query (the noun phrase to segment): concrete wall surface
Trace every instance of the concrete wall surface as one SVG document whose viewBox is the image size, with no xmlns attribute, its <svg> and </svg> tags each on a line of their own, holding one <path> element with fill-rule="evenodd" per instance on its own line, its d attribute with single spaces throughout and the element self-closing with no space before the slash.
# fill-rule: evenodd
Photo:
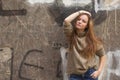
<svg viewBox="0 0 120 80">
<path fill-rule="evenodd" d="M 63 28 L 62 23 L 65 17 L 72 13 L 72 12 L 77 11 L 83 9 L 87 10 L 91 12 L 94 19 L 95 25 L 94 29 L 97 36 L 98 36 L 104 41 L 106 53 L 108 58 L 107 61 L 106 66 L 103 72 L 100 76 L 99 80 L 119 80 L 120 78 L 120 68 L 117 66 L 120 66 L 120 61 L 119 63 L 120 54 L 119 56 L 120 50 L 120 27 L 120 14 L 120 1 L 118 0 L 0 0 L 0 80 L 65 80 L 62 70 L 63 69 L 61 65 L 63 61 L 62 60 L 60 52 L 61 47 L 67 47 L 68 45 L 65 36 L 63 32 Z"/>
</svg>

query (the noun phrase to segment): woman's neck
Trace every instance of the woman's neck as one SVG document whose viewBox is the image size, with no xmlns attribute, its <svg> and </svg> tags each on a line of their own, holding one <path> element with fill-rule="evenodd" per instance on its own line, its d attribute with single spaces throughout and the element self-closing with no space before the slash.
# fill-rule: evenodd
<svg viewBox="0 0 120 80">
<path fill-rule="evenodd" d="M 83 28 L 82 30 L 77 30 L 77 33 L 83 33 L 84 32 Z"/>
<path fill-rule="evenodd" d="M 78 36 L 81 37 L 85 36 L 86 32 L 83 30 L 78 30 L 76 31 Z"/>
</svg>

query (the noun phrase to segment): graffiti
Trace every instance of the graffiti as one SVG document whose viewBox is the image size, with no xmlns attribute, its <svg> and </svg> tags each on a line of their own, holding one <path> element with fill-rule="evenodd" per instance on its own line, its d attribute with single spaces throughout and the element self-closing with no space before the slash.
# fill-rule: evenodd
<svg viewBox="0 0 120 80">
<path fill-rule="evenodd" d="M 78 0 L 77 1 L 75 1 L 71 1 L 75 3 L 74 6 L 66 6 L 65 3 L 64 4 L 62 0 L 58 1 L 60 2 L 56 1 L 55 1 L 53 5 L 49 7 L 49 10 L 51 14 L 55 20 L 58 24 L 60 26 L 62 26 L 64 19 L 69 15 L 74 12 L 78 11 L 82 9 L 86 10 L 92 13 L 92 16 L 95 22 L 93 22 L 97 25 L 101 23 L 105 20 L 106 20 L 107 16 L 107 14 L 106 10 L 100 11 L 101 10 L 98 11 L 94 11 L 96 10 L 96 6 L 93 6 L 97 4 L 95 3 L 99 4 L 99 1 L 95 0 L 89 0 L 90 3 L 88 4 L 83 5 L 85 6 L 78 6 L 80 5 L 81 1 L 80 2 Z M 78 1 L 79 3 L 78 5 L 77 2 Z M 77 5 L 75 5 L 76 3 Z"/>
<path fill-rule="evenodd" d="M 41 3 L 47 3 L 45 2 L 50 3 L 54 1 L 55 0 L 28 0 L 28 2 L 32 3 L 30 4 Z"/>
<path fill-rule="evenodd" d="M 66 43 L 54 42 L 49 41 L 49 45 L 50 44 L 52 48 L 56 49 L 60 49 L 62 46 L 67 47 L 69 45 Z"/>
<path fill-rule="evenodd" d="M 43 71 L 46 70 L 45 66 L 41 65 L 39 65 L 28 63 L 27 58 L 30 60 L 32 56 L 34 60 L 35 57 L 30 54 L 32 54 L 37 56 L 39 56 L 35 54 L 40 54 L 40 55 L 44 52 L 41 50 L 34 49 L 27 51 L 27 52 L 24 57 L 21 63 L 19 70 L 19 78 L 25 80 L 36 80 L 32 78 L 28 78 L 28 76 L 24 75 L 24 76 L 21 74 L 27 71 L 29 67 L 33 70 L 32 68 L 36 69 L 37 71 L 39 68 L 40 72 L 42 69 Z M 118 58 L 119 60 L 120 54 L 119 56 L 120 51 L 115 51 L 117 52 L 110 52 L 107 54 L 108 58 L 107 65 L 108 66 L 106 70 L 105 68 L 106 71 L 102 73 L 102 76 L 107 73 L 106 77 L 104 77 L 104 79 L 106 78 L 106 80 L 109 80 L 111 75 L 112 77 L 113 75 L 113 80 L 116 74 L 116 80 L 118 80 L 117 77 L 118 79 L 120 74 L 119 72 L 119 68 L 120 64 Z M 58 78 L 62 78 L 64 75 L 64 79 L 66 77 L 65 73 L 62 72 L 62 68 L 64 67 L 64 70 L 66 66 L 64 65 L 63 64 L 66 55 L 63 53 L 66 53 L 65 48 L 60 48 L 61 53 L 61 57 L 57 63 L 56 73 L 56 77 Z M 14 58 L 13 53 L 14 52 L 13 48 L 11 48 L 12 52 L 11 63 L 11 73 L 10 80 L 13 80 L 13 58 Z M 113 64 L 113 63 L 114 61 L 116 65 L 115 67 Z M 3 50 L 1 49 L 0 49 L 1 51 Z M 111 64 L 108 63 L 111 62 Z M 41 56 L 40 58 L 42 58 Z M 63 66 L 61 66 L 62 64 Z M 26 65 L 26 69 L 25 67 Z M 114 72 L 114 76 L 113 74 Z M 35 75 L 37 75 L 36 73 Z M 101 76 L 100 78 L 102 78 Z M 65 63 L 66 65 L 66 62 Z"/>
<path fill-rule="evenodd" d="M 30 67 L 34 67 L 35 69 L 35 67 L 40 69 L 44 69 L 44 67 L 31 64 L 25 63 L 23 64 Z"/>
<path fill-rule="evenodd" d="M 27 11 L 26 9 L 16 10 L 3 10 L 2 5 L 2 0 L 0 0 L 0 15 L 3 16 L 8 16 L 21 15 L 26 15 Z"/>
<path fill-rule="evenodd" d="M 61 70 L 62 68 L 63 80 L 68 80 L 67 69 L 66 70 L 67 66 L 67 49 L 63 47 L 61 47 L 60 50 L 62 62 L 61 65 L 62 67 Z"/>
<path fill-rule="evenodd" d="M 21 80 L 37 80 L 41 79 L 42 80 L 46 80 L 41 78 L 47 77 L 46 76 L 50 73 L 47 74 L 45 73 L 52 71 L 51 73 L 53 73 L 52 77 L 58 78 L 64 78 L 64 73 L 62 72 L 62 68 L 64 68 L 60 65 L 64 65 L 61 63 L 66 62 L 61 58 L 50 60 L 48 55 L 47 57 L 44 51 L 35 49 L 29 50 L 20 55 L 22 58 L 17 61 L 15 60 L 14 56 L 19 57 L 18 55 L 14 54 L 13 56 L 14 51 L 12 48 L 11 66 L 10 80 L 14 80 L 13 78 L 15 77 L 20 79 Z M 49 9 L 48 14 L 47 16 L 53 19 L 60 25 L 62 25 L 62 23 L 65 17 L 69 15 L 71 13 L 78 10 L 83 9 L 90 10 L 88 11 L 92 12 L 94 20 L 95 20 L 95 24 L 97 24 L 97 25 L 101 23 L 108 17 L 106 11 L 106 10 L 101 11 L 100 9 L 102 4 L 101 0 L 89 0 L 90 2 L 90 4 L 86 4 L 83 6 L 76 6 L 76 5 L 73 7 L 66 7 L 61 1 L 63 0 L 55 0 L 53 5 L 47 6 L 48 7 L 47 10 Z M 34 39 L 29 41 L 34 41 L 35 39 L 36 43 L 31 45 L 34 45 L 34 47 L 37 47 L 42 44 L 38 44 L 36 45 L 37 41 L 36 40 L 38 40 L 41 38 L 39 37 L 44 33 L 40 33 L 41 31 L 39 31 L 42 23 L 37 23 L 37 19 L 35 19 L 36 25 L 34 25 L 34 19 L 31 19 L 37 15 L 32 15 L 32 13 L 29 14 L 31 15 L 27 15 L 31 17 L 30 20 L 33 20 L 30 22 L 26 17 L 24 21 L 28 21 L 28 27 L 25 28 L 27 29 L 31 29 L 30 34 L 34 34 Z M 110 80 L 110 76 L 117 77 L 113 79 L 119 78 L 120 74 L 118 71 L 119 71 L 118 66 L 120 66 L 118 61 L 119 55 L 115 56 L 116 55 L 112 55 L 113 57 L 109 60 L 113 59 L 112 64 L 114 61 L 116 65 L 113 65 L 113 67 L 111 63 L 112 69 L 110 66 L 107 73 L 111 75 L 107 75 L 108 78 L 105 80 Z M 0 16 L 9 16 L 20 15 L 24 15 L 27 13 L 26 9 L 16 10 L 3 10 L 3 7 L 2 0 L 0 0 Z M 63 42 L 58 37 L 60 36 L 57 36 L 56 41 L 50 41 L 49 40 L 49 44 L 50 50 L 52 52 L 48 52 L 49 55 L 53 54 L 51 53 L 57 53 L 57 50 L 64 46 L 68 46 L 68 44 Z M 16 24 L 21 30 L 21 34 L 17 34 L 20 35 L 18 36 L 24 38 L 24 28 L 22 28 L 23 24 L 20 24 L 21 26 L 19 27 L 19 23 L 18 25 Z M 15 24 L 14 23 L 10 25 L 10 29 L 9 31 L 7 27 L 6 30 L 8 30 L 7 33 L 13 33 L 14 35 L 14 30 L 11 26 Z M 24 44 L 25 42 L 23 41 L 24 42 L 20 42 L 20 44 L 22 43 L 25 45 L 23 46 L 19 45 L 22 47 L 23 50 L 23 47 L 28 47 L 28 45 Z M 118 19 L 116 15 L 118 14 L 117 12 L 115 16 L 115 23 L 119 23 L 117 21 Z M 50 67 L 52 66 L 52 70 L 45 66 L 49 66 L 49 62 L 51 62 Z M 53 26 L 56 26 L 56 23 L 53 22 L 54 23 L 49 26 L 55 25 Z M 112 30 L 106 29 L 103 31 L 108 30 L 109 33 Z M 8 39 L 10 38 L 5 35 L 2 35 L 7 37 L 4 39 Z M 27 38 L 26 37 L 29 38 L 29 36 L 30 35 L 25 35 L 25 38 Z M 57 28 L 51 27 L 49 28 L 55 28 L 50 30 L 54 30 Z M 114 18 L 112 17 L 111 16 L 110 21 L 113 18 L 114 21 Z M 78 0 L 71 0 L 74 1 L 80 1 Z M 52 61 L 57 60 L 59 61 L 55 61 L 55 63 Z M 19 64 L 20 61 L 20 65 L 15 65 L 17 64 L 15 63 Z M 46 11 L 46 7 L 45 6 L 44 8 Z M 49 11 L 51 15 L 53 16 L 49 15 Z M 46 30 L 47 32 L 46 28 L 42 30 Z M 1 49 L 0 49 L 1 52 L 3 50 Z M 18 49 L 19 52 L 21 49 Z M 27 50 L 25 50 L 21 51 L 22 52 Z M 7 20 L 9 17 L 5 19 Z M 50 39 L 52 38 L 48 38 L 48 40 Z M 43 47 L 44 49 L 47 47 Z M 15 45 L 18 47 L 20 46 Z M 42 6 L 41 4 L 40 8 Z M 31 8 L 31 12 L 32 12 L 32 10 Z M 110 23 L 109 20 L 108 23 Z M 17 29 L 17 28 L 18 27 L 14 28 Z M 17 32 L 16 30 L 15 34 Z M 49 32 L 53 33 L 51 31 Z M 59 32 L 55 33 L 58 34 L 58 33 Z M 45 36 L 48 37 L 48 35 Z M 11 45 L 13 43 L 12 41 Z M 59 55 L 57 54 L 56 54 L 57 56 Z M 19 66 L 18 67 L 18 68 L 15 67 Z M 15 76 L 18 75 L 18 77 Z M 118 26 L 120 25 L 115 25 Z M 51 35 L 50 33 L 49 36 Z M 12 40 L 11 38 L 10 41 Z M 14 74 L 17 73 L 19 74 Z M 38 0 L 40 1 L 42 0 Z M 115 1 L 117 0 L 113 0 Z M 47 30 L 49 31 L 49 29 Z M 53 40 L 53 38 L 51 39 Z M 25 39 L 26 40 L 27 43 L 27 40 Z M 42 40 L 44 40 L 43 38 Z M 63 49 L 62 51 L 64 51 Z M 52 58 L 54 58 L 53 56 Z M 14 67 L 13 65 L 14 63 Z M 60 80 L 62 79 L 58 79 Z M 38 14 L 39 16 L 39 13 Z M 14 22 L 14 19 L 13 20 Z M 51 22 L 52 24 L 52 21 Z M 38 31 L 35 31 L 36 30 Z M 60 41 L 62 42 L 59 42 Z M 52 51 L 53 49 L 53 52 Z M 115 58 L 116 57 L 118 58 Z M 46 58 L 48 59 L 45 59 Z"/>
<path fill-rule="evenodd" d="M 19 68 L 18 73 L 19 78 L 23 80 L 35 80 L 37 78 L 37 79 L 41 79 L 41 78 L 46 76 L 44 75 L 48 76 L 42 72 L 46 72 L 44 71 L 48 72 L 50 70 L 48 69 L 47 69 L 45 65 L 44 66 L 45 62 L 42 62 L 44 58 L 42 54 L 43 54 L 42 50 L 33 49 L 28 51 L 27 52 L 24 56 Z M 13 52 L 14 54 L 14 49 L 12 48 L 10 48 L 12 51 L 10 59 L 10 65 L 11 63 L 10 68 L 10 73 L 9 80 L 14 80 L 13 77 L 13 73 L 14 71 L 13 69 L 14 65 L 13 67 L 14 63 L 15 60 L 14 59 L 14 55 Z M 58 59 L 60 60 L 55 63 L 57 63 L 56 67 L 55 71 L 56 69 L 56 76 L 54 77 L 61 78 L 62 78 L 61 65 L 61 59 Z M 38 62 L 34 64 L 35 63 L 31 63 L 35 61 Z M 3 49 L 0 49 L 0 51 L 3 51 Z M 41 64 L 37 64 L 39 61 Z M 37 76 L 42 76 L 39 78 L 40 77 L 34 77 Z M 4 60 L 5 59 L 6 61 L 6 58 L 2 59 Z M 34 61 L 31 61 L 33 60 L 34 58 Z M 38 58 L 40 59 L 37 59 Z M 32 76 L 33 75 L 35 76 Z"/>
<path fill-rule="evenodd" d="M 116 50 L 118 51 L 112 51 L 108 52 L 108 56 L 107 54 L 108 58 L 107 66 L 108 66 L 106 70 L 107 70 L 107 74 L 109 74 L 105 77 L 107 77 L 106 80 L 109 80 L 113 78 L 114 79 L 119 80 L 120 76 L 120 71 L 119 73 L 120 67 L 119 68 L 120 64 L 120 61 L 119 63 L 120 54 L 119 56 L 120 50 Z"/>
<path fill-rule="evenodd" d="M 14 50 L 15 49 L 11 48 L 12 52 L 11 63 L 11 71 L 10 80 L 13 80 L 13 62 L 14 54 Z"/>
<path fill-rule="evenodd" d="M 97 7 L 96 5 L 97 10 L 113 10 L 117 8 L 119 9 L 120 4 L 120 0 L 99 0 L 99 3 Z"/>
<path fill-rule="evenodd" d="M 0 69 L 1 67 L 0 74 L 0 79 L 5 80 L 3 79 L 7 79 L 12 80 L 13 72 L 13 52 L 14 52 L 13 48 L 5 47 L 4 48 L 0 48 Z"/>
<path fill-rule="evenodd" d="M 40 55 L 42 52 L 43 54 L 42 50 L 32 49 L 34 50 L 29 50 L 25 55 L 21 63 L 19 70 L 19 75 L 20 79 L 31 80 L 35 80 L 30 78 L 26 78 L 31 75 L 28 75 L 27 77 L 24 75 L 25 76 L 21 75 L 25 72 L 24 71 L 23 69 L 26 67 L 28 67 L 24 70 L 27 71 L 27 69 L 33 67 L 31 68 L 44 70 L 44 67 L 40 65 L 40 66 L 30 63 L 32 62 L 27 63 L 27 58 L 29 58 L 29 56 L 32 57 L 34 55 L 32 54 L 36 55 Z M 33 55 L 31 56 L 29 55 Z M 34 57 L 33 58 L 34 60 Z M 37 74 L 36 73 L 36 75 L 37 75 Z"/>
<path fill-rule="evenodd" d="M 107 54 L 107 60 L 105 68 L 99 78 L 99 80 L 104 80 L 102 79 L 107 80 L 119 80 L 120 78 L 120 70 L 119 72 L 120 68 L 119 65 L 120 67 L 120 60 L 119 62 L 120 54 L 120 50 L 116 50 L 118 51 L 109 51 Z"/>
<path fill-rule="evenodd" d="M 60 59 L 57 64 L 56 75 L 57 78 L 61 78 L 62 77 L 61 64 L 62 63 L 61 58 Z"/>
<path fill-rule="evenodd" d="M 46 67 L 47 66 L 42 65 L 45 64 L 44 59 L 43 61 L 44 57 L 42 56 L 43 54 L 42 50 L 32 49 L 34 50 L 29 50 L 25 55 L 20 65 L 18 73 L 20 79 L 27 80 L 35 80 L 36 78 L 40 78 L 38 77 L 34 77 L 36 76 L 40 76 L 45 77 L 45 74 L 42 72 L 48 71 Z M 57 63 L 56 73 L 56 77 L 59 78 L 63 77 L 62 76 L 61 67 L 61 58 Z M 40 62 L 40 65 L 38 65 L 35 63 L 33 62 L 38 62 L 36 63 Z M 37 57 L 41 59 L 39 61 L 37 58 Z M 34 60 L 34 61 L 31 60 L 35 59 Z M 31 73 L 34 72 L 34 74 Z M 30 73 L 32 74 L 29 74 Z M 41 74 L 38 74 L 39 73 Z M 35 76 L 32 76 L 33 75 Z"/>
</svg>

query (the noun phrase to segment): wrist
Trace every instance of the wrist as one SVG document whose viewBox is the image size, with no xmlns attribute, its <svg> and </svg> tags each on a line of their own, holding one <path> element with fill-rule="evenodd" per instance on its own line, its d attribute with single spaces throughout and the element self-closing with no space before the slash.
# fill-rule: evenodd
<svg viewBox="0 0 120 80">
<path fill-rule="evenodd" d="M 96 70 L 100 73 L 101 73 L 101 70 Z"/>
</svg>

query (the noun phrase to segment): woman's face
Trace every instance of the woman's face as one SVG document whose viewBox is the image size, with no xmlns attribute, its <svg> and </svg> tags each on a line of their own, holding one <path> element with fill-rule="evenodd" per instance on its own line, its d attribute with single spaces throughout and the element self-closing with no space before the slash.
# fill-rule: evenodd
<svg viewBox="0 0 120 80">
<path fill-rule="evenodd" d="M 80 15 L 77 20 L 75 24 L 75 25 L 77 29 L 77 30 L 84 31 L 87 26 L 88 22 L 88 20 L 89 20 L 87 15 L 83 14 L 84 15 Z"/>
</svg>

